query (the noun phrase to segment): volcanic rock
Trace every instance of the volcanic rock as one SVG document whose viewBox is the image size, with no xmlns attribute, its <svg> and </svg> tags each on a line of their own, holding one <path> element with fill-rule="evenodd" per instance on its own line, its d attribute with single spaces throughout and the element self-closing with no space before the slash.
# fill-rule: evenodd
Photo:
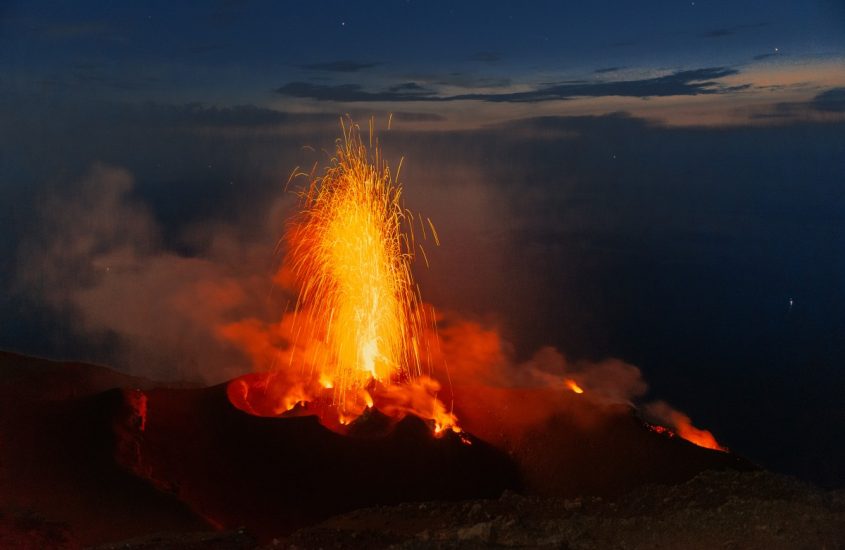
<svg viewBox="0 0 845 550">
<path fill-rule="evenodd" d="M 726 548 L 755 550 L 821 548 L 845 548 L 845 491 L 825 492 L 787 477 L 765 472 L 728 472 L 705 471 L 685 483 L 674 485 L 647 485 L 615 499 L 586 498 L 579 510 L 566 509 L 565 500 L 553 497 L 523 496 L 511 493 L 504 498 L 463 503 L 427 503 L 425 514 L 417 506 L 379 507 L 340 516 L 297 532 L 275 548 L 343 548 L 356 545 L 354 541 L 367 540 L 368 548 L 425 549 L 433 548 L 452 549 L 488 547 L 511 547 L 589 549 L 597 548 L 642 549 L 699 549 Z M 466 511 L 481 508 L 492 520 L 479 523 Z"/>
<path fill-rule="evenodd" d="M 245 526 L 265 540 L 338 513 L 361 507 L 414 500 L 479 498 L 498 495 L 504 488 L 520 486 L 515 467 L 504 454 L 476 438 L 469 445 L 451 432 L 435 438 L 425 422 L 411 415 L 386 430 L 375 413 L 359 424 L 360 437 L 347 437 L 328 430 L 315 417 L 265 418 L 250 415 L 230 405 L 224 385 L 207 388 L 170 388 L 94 365 L 53 362 L 4 353 L 0 355 L 0 441 L 4 442 L 0 464 L 0 508 L 44 518 L 42 531 L 65 531 L 66 546 L 101 543 L 159 532 L 188 532 Z M 10 528 L 5 531 L 18 538 L 20 532 Z"/>
<path fill-rule="evenodd" d="M 571 539 L 569 517 L 578 517 L 576 525 L 599 525 L 595 518 L 638 501 L 609 501 L 651 483 L 683 483 L 706 469 L 750 469 L 754 466 L 733 454 L 709 450 L 652 431 L 629 407 L 610 407 L 574 396 L 523 394 L 518 390 L 467 394 L 458 415 L 468 433 L 433 435 L 429 424 L 411 415 L 397 422 L 372 409 L 352 426 L 348 437 L 326 429 L 315 416 L 257 417 L 232 406 L 223 385 L 206 388 L 164 385 L 93 365 L 53 362 L 0 352 L 0 513 L 0 544 L 65 548 L 129 539 L 139 548 L 151 545 L 149 534 L 183 540 L 173 547 L 187 547 L 191 533 L 244 527 L 263 544 L 343 512 L 344 533 L 325 535 L 328 542 L 354 540 L 354 546 L 420 543 L 424 540 L 471 543 L 525 541 L 535 529 L 547 543 Z M 517 413 L 545 399 L 557 403 L 550 414 L 520 430 Z M 322 541 L 324 526 L 292 536 L 290 543 Z M 552 505 L 555 513 L 536 523 L 531 513 Z M 409 532 L 391 510 L 399 510 L 416 524 Z M 776 532 L 777 527 L 760 513 L 759 531 Z M 744 484 L 738 477 L 737 492 L 762 490 L 760 484 Z M 710 495 L 703 486 L 695 506 L 710 506 Z M 692 509 L 692 502 L 681 501 L 681 510 Z M 810 503 L 802 514 L 820 510 Z M 799 518 L 791 528 L 807 527 Z M 385 519 L 371 510 L 387 510 Z M 646 508 L 658 506 L 650 496 Z M 662 507 L 663 516 L 677 514 Z M 722 516 L 708 508 L 715 521 Z M 751 513 L 740 505 L 736 513 Z"/>
<path fill-rule="evenodd" d="M 29 518 L 23 523 L 35 525 L 30 533 L 61 532 L 67 546 L 126 538 L 156 531 L 204 530 L 209 525 L 173 495 L 159 490 L 121 467 L 113 458 L 118 439 L 113 427 L 113 420 L 123 406 L 123 395 L 117 387 L 151 387 L 150 381 L 127 376 L 103 367 L 74 363 L 59 363 L 0 352 L 0 505 L 8 518 Z M 20 533 L 20 521 L 5 522 L 5 532 Z M 3 548 L 13 548 L 17 545 L 0 544 Z M 39 543 L 29 547 L 51 547 Z"/>
<path fill-rule="evenodd" d="M 427 424 L 415 416 L 407 416 L 384 434 L 365 437 L 347 437 L 323 427 L 315 416 L 271 418 L 253 416 L 233 407 L 227 399 L 225 385 L 195 390 L 156 389 L 145 392 L 145 417 L 143 430 L 133 418 L 138 415 L 125 391 L 124 417 L 117 422 L 122 428 L 119 462 L 137 475 L 172 493 L 217 525 L 229 528 L 244 526 L 264 540 L 338 513 L 366 506 L 435 499 L 448 500 L 496 496 L 504 489 L 520 486 L 515 466 L 504 454 L 476 438 L 468 445 L 451 431 L 436 438 Z M 371 419 L 382 429 L 378 414 Z M 366 433 L 366 419 L 361 421 L 361 431 Z"/>
</svg>

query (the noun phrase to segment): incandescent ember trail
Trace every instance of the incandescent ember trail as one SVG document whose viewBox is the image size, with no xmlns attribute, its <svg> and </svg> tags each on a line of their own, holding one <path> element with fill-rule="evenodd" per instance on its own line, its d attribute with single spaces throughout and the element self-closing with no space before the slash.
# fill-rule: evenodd
<svg viewBox="0 0 845 550">
<path fill-rule="evenodd" d="M 338 141 L 336 157 L 323 176 L 312 179 L 301 193 L 302 210 L 287 233 L 290 266 L 301 286 L 297 308 L 302 337 L 327 343 L 310 362 L 318 369 L 324 385 L 333 387 L 335 403 L 343 414 L 352 413 L 369 399 L 365 394 L 371 382 L 387 384 L 410 380 L 421 374 L 420 355 L 423 351 L 425 326 L 428 320 L 411 272 L 411 263 L 414 253 L 413 233 L 403 229 L 413 221 L 413 216 L 402 207 L 401 199 L 402 189 L 381 156 L 377 143 L 370 149 L 363 142 L 356 125 L 343 125 L 343 138 Z"/>
<path fill-rule="evenodd" d="M 372 122 L 368 141 L 364 142 L 358 125 L 341 121 L 342 137 L 336 141 L 335 155 L 322 174 L 294 174 L 307 177 L 309 182 L 299 190 L 299 212 L 290 222 L 283 240 L 287 252 L 282 270 L 292 275 L 299 293 L 294 313 L 281 321 L 289 341 L 287 349 L 278 351 L 272 370 L 264 375 L 236 380 L 230 388 L 230 398 L 251 413 L 277 415 L 305 402 L 317 407 L 324 422 L 330 425 L 346 425 L 372 407 L 395 418 L 411 413 L 433 422 L 435 434 L 447 429 L 458 431 L 456 418 L 437 398 L 440 383 L 426 375 L 433 362 L 430 346 L 437 343 L 434 310 L 423 302 L 411 268 L 418 251 L 425 260 L 425 250 L 415 240 L 414 224 L 419 235 L 439 240 L 432 221 L 415 215 L 403 206 L 401 184 L 381 155 Z"/>
</svg>

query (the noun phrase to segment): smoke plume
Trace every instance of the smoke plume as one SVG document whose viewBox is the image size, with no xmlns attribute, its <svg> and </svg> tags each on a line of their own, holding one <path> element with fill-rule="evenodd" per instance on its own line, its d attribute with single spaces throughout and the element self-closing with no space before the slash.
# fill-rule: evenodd
<svg viewBox="0 0 845 550">
<path fill-rule="evenodd" d="M 268 314 L 267 247 L 239 241 L 232 229 L 221 226 L 205 229 L 212 235 L 202 255 L 180 255 L 163 247 L 160 228 L 148 208 L 132 197 L 133 177 L 123 169 L 98 164 L 69 192 L 51 195 L 40 207 L 38 231 L 22 245 L 18 265 L 18 290 L 40 305 L 64 316 L 72 332 L 79 337 L 112 342 L 115 365 L 136 374 L 164 380 L 193 380 L 212 384 L 242 373 L 252 367 L 234 349 L 216 336 L 217 327 L 241 316 L 245 310 Z"/>
<path fill-rule="evenodd" d="M 283 200 L 266 211 L 265 236 L 248 239 L 228 225 L 214 224 L 190 228 L 185 237 L 204 244 L 195 255 L 180 254 L 165 246 L 160 228 L 150 210 L 133 195 L 133 177 L 124 169 L 98 164 L 67 193 L 54 193 L 40 206 L 38 230 L 22 245 L 18 266 L 17 289 L 66 320 L 77 337 L 111 343 L 115 365 L 135 374 L 166 381 L 185 380 L 214 384 L 251 371 L 266 371 L 286 364 L 295 351 L 301 358 L 321 342 L 300 340 L 294 336 L 292 302 L 296 295 L 292 275 L 284 268 L 274 268 L 273 240 L 282 234 L 285 204 Z M 484 434 L 493 439 L 511 437 L 567 411 L 568 384 L 574 383 L 596 403 L 633 405 L 646 395 L 648 387 L 639 368 L 618 359 L 574 362 L 554 347 L 542 347 L 527 360 L 517 360 L 513 345 L 505 340 L 497 326 L 458 313 L 441 311 L 428 366 L 430 377 L 438 382 L 444 402 L 473 425 L 497 411 L 507 409 L 506 402 L 520 401 L 519 409 L 502 412 L 496 433 Z M 693 427 L 688 417 L 662 401 L 643 406 L 644 415 L 675 430 L 684 437 L 708 446 L 717 445 L 710 433 Z M 580 418 L 587 424 L 596 419 Z"/>
</svg>

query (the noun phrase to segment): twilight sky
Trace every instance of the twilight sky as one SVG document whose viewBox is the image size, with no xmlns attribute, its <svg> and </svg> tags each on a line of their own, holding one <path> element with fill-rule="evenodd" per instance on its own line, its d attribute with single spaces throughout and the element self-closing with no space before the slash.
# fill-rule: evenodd
<svg viewBox="0 0 845 550">
<path fill-rule="evenodd" d="M 626 110 L 674 123 L 740 123 L 772 103 L 805 101 L 830 88 L 845 85 L 845 8 L 839 1 L 761 1 L 629 2 L 313 2 L 291 5 L 268 2 L 156 2 L 24 3 L 7 5 L 0 21 L 4 93 L 78 100 L 249 105 L 298 112 L 334 112 L 339 109 L 420 111 L 449 118 L 451 124 L 469 125 L 538 114 L 579 114 Z"/>
<path fill-rule="evenodd" d="M 490 322 L 512 345 L 515 362 L 548 345 L 575 360 L 621 359 L 640 368 L 653 396 L 673 403 L 736 450 L 770 466 L 827 484 L 844 485 L 845 431 L 845 187 L 845 5 L 839 1 L 717 1 L 671 2 L 75 2 L 5 2 L 0 9 L 0 235 L 0 347 L 37 355 L 95 361 L 154 377 L 217 381 L 247 369 L 241 356 L 214 340 L 213 324 L 249 315 L 273 318 L 285 304 L 268 292 L 278 258 L 273 250 L 294 201 L 283 188 L 293 168 L 325 161 L 344 112 L 383 128 L 392 112 L 392 129 L 381 136 L 388 159 L 402 164 L 408 205 L 434 219 L 444 244 L 430 252 L 432 268 L 418 272 L 424 295 L 437 307 Z"/>
</svg>

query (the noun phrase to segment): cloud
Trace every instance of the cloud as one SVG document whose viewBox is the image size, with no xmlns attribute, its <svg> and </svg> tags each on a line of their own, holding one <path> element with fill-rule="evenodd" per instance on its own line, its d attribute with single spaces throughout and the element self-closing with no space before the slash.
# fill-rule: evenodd
<svg viewBox="0 0 845 550">
<path fill-rule="evenodd" d="M 389 91 L 377 92 L 367 92 L 359 84 L 320 84 L 304 82 L 290 82 L 276 89 L 276 93 L 286 96 L 319 100 L 324 101 L 354 102 L 371 101 L 409 101 L 422 99 L 418 94 L 410 94 L 406 92 L 393 92 Z"/>
<path fill-rule="evenodd" d="M 786 121 L 820 117 L 830 120 L 841 120 L 841 115 L 845 113 L 845 88 L 838 87 L 826 90 L 816 95 L 808 101 L 786 102 L 777 103 L 756 112 L 751 113 L 750 118 L 763 120 L 770 119 L 775 120 L 780 119 Z"/>
<path fill-rule="evenodd" d="M 756 61 L 759 61 L 771 58 L 779 55 L 779 52 L 768 52 L 770 53 L 766 53 L 755 55 L 752 59 Z"/>
<path fill-rule="evenodd" d="M 429 86 L 434 85 L 469 89 L 492 88 L 505 88 L 512 85 L 512 79 L 505 77 L 483 75 L 470 71 L 453 71 L 446 73 L 414 73 L 403 76 L 403 78 L 413 81 L 422 86 Z"/>
<path fill-rule="evenodd" d="M 625 68 L 626 67 L 618 66 L 620 67 L 613 66 L 615 67 L 609 67 L 601 68 L 594 70 L 595 75 L 596 74 L 604 74 L 618 71 Z"/>
<path fill-rule="evenodd" d="M 431 95 L 437 93 L 434 91 L 426 88 L 414 82 L 406 82 L 389 87 L 387 91 L 394 93 L 402 93 L 426 95 Z"/>
<path fill-rule="evenodd" d="M 178 105 L 148 103 L 138 108 L 139 115 L 142 111 L 144 116 L 159 121 L 171 124 L 183 124 L 201 127 L 209 127 L 247 126 L 253 127 L 301 122 L 308 120 L 336 121 L 337 116 L 327 114 L 303 114 L 286 112 L 252 105 L 239 105 L 228 107 L 209 106 L 202 103 L 190 103 Z"/>
<path fill-rule="evenodd" d="M 471 73 L 455 71 L 444 75 L 439 75 L 429 78 L 433 84 L 459 87 L 471 89 L 484 88 L 502 88 L 510 86 L 512 82 L 511 78 L 482 76 Z"/>
<path fill-rule="evenodd" d="M 329 62 L 306 64 L 298 66 L 302 69 L 312 71 L 335 72 L 350 73 L 372 68 L 380 65 L 380 63 L 355 61 L 353 60 L 346 59 Z"/>
<path fill-rule="evenodd" d="M 534 102 L 559 99 L 569 99 L 577 97 L 596 97 L 615 96 L 638 97 L 644 98 L 670 96 L 715 94 L 736 91 L 748 87 L 747 85 L 730 87 L 719 84 L 715 80 L 739 73 L 736 69 L 721 67 L 679 71 L 663 76 L 634 80 L 573 82 L 554 84 L 531 91 L 506 94 L 468 94 L 464 96 L 455 96 L 451 99 L 477 99 L 496 102 Z"/>
<path fill-rule="evenodd" d="M 434 113 L 427 113 L 403 111 L 392 112 L 394 120 L 409 122 L 437 122 L 447 120 L 444 116 Z"/>
<path fill-rule="evenodd" d="M 606 81 L 581 81 L 547 84 L 529 91 L 505 93 L 473 93 L 443 96 L 419 92 L 415 90 L 391 89 L 380 91 L 368 91 L 358 84 L 327 85 L 302 82 L 291 82 L 275 90 L 281 95 L 325 101 L 355 102 L 382 101 L 386 102 L 433 101 L 443 102 L 469 100 L 499 103 L 528 103 L 572 99 L 578 97 L 595 97 L 618 96 L 647 98 L 651 97 L 686 96 L 728 93 L 746 89 L 751 85 L 726 86 L 716 81 L 721 78 L 738 74 L 738 70 L 724 66 L 679 71 L 663 76 L 632 80 Z"/>
<path fill-rule="evenodd" d="M 833 88 L 817 95 L 811 100 L 810 105 L 815 109 L 819 111 L 841 113 L 845 113 L 845 88 Z"/>
<path fill-rule="evenodd" d="M 97 163 L 82 180 L 69 186 L 67 191 L 51 195 L 39 212 L 39 229 L 27 237 L 20 250 L 16 286 L 40 306 L 68 316 L 73 332 L 89 341 L 110 343 L 114 365 L 154 379 L 203 381 L 214 384 L 248 369 L 237 351 L 216 336 L 216 327 L 238 318 L 244 307 L 254 314 L 266 311 L 268 283 L 259 276 L 267 249 L 239 239 L 223 226 L 206 226 L 211 238 L 202 256 L 179 254 L 163 247 L 161 229 L 146 206 L 132 197 L 134 180 L 126 170 Z"/>
</svg>

